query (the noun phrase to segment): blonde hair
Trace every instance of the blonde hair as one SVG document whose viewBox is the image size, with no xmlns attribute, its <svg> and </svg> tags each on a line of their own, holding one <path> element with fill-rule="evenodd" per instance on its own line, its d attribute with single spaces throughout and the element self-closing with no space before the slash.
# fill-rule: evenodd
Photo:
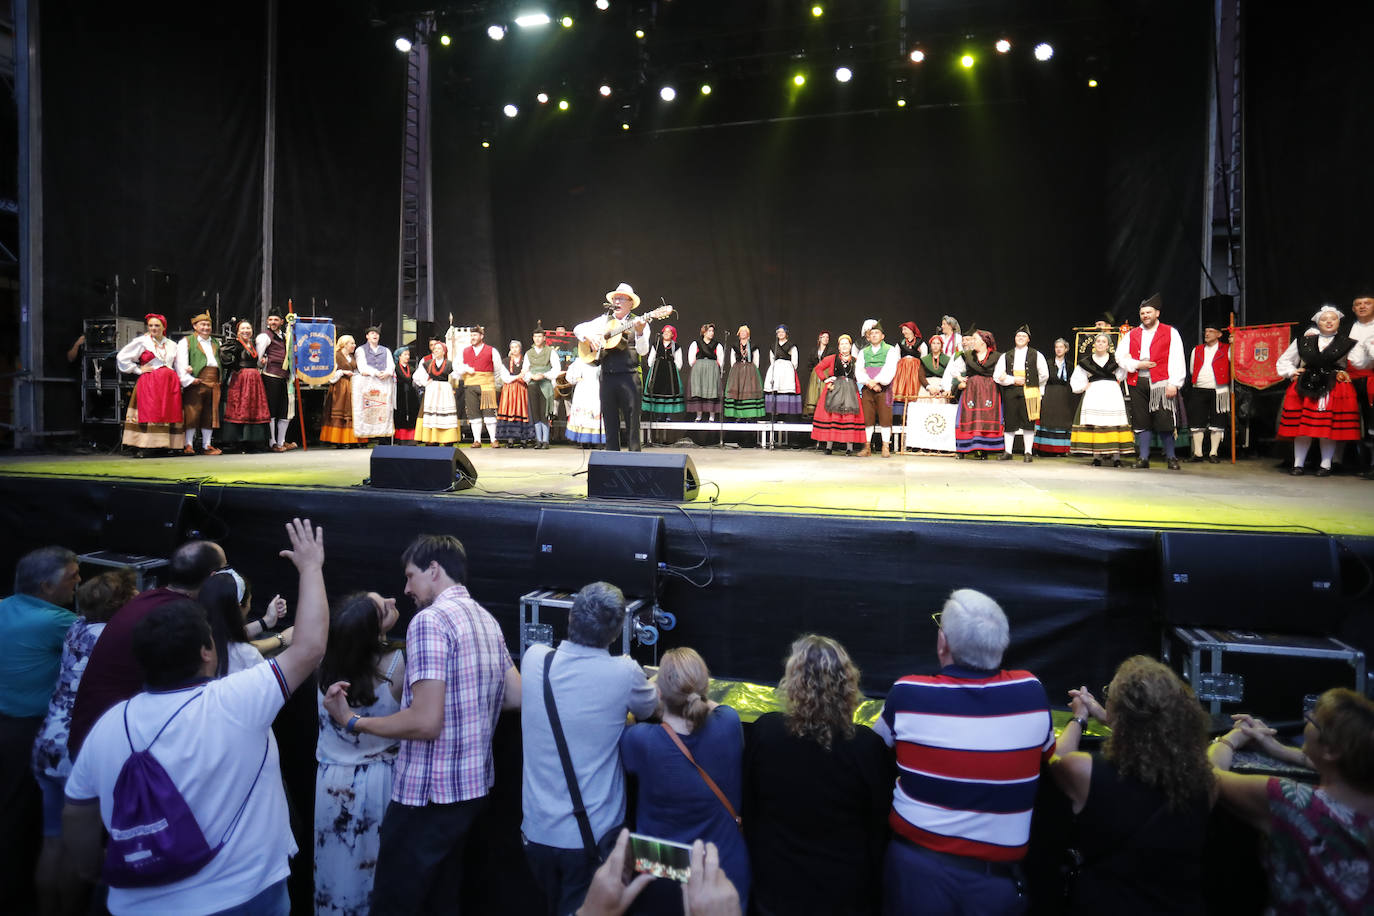
<svg viewBox="0 0 1374 916">
<path fill-rule="evenodd" d="M 657 679 L 659 692 L 667 711 L 686 720 L 694 732 L 702 725 L 710 712 L 709 701 L 707 694 L 710 676 L 709 670 L 701 656 L 693 648 L 679 647 L 667 651 L 662 658 Z"/>
<path fill-rule="evenodd" d="M 789 732 L 798 737 L 813 739 L 828 751 L 836 737 L 847 740 L 855 734 L 853 715 L 860 702 L 859 671 L 842 645 L 834 639 L 814 634 L 805 634 L 793 642 L 779 689 L 787 704 L 786 723 Z"/>
<path fill-rule="evenodd" d="M 753 336 L 748 325 L 741 325 L 737 330 L 737 337 L 746 334 Z"/>
<path fill-rule="evenodd" d="M 336 354 L 342 351 L 343 347 L 348 344 L 354 344 L 356 347 L 356 342 L 353 336 L 349 335 L 343 335 L 337 339 L 335 349 Z"/>
</svg>

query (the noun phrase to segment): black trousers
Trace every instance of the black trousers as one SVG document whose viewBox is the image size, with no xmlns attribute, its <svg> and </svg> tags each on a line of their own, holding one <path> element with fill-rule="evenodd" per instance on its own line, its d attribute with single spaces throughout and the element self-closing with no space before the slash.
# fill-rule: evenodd
<svg viewBox="0 0 1374 916">
<path fill-rule="evenodd" d="M 31 755 L 35 737 L 43 721 L 42 717 L 12 717 L 0 714 L 0 875 L 4 879 L 6 911 L 25 912 L 35 908 L 34 872 L 42 839 L 41 792 L 31 769 Z"/>
<path fill-rule="evenodd" d="M 607 372 L 603 370 L 600 382 L 601 405 L 605 435 L 605 450 L 621 451 L 620 428 L 621 418 L 625 420 L 628 451 L 640 451 L 640 420 L 642 404 L 642 394 L 638 374 L 634 372 Z"/>
<path fill-rule="evenodd" d="M 574 912 L 582 905 L 595 872 L 614 847 L 621 828 L 617 825 L 598 841 L 598 856 L 596 862 L 592 862 L 584 848 L 568 849 L 548 846 L 524 840 L 524 849 L 528 863 L 537 883 L 545 893 L 548 916 L 565 916 Z"/>
<path fill-rule="evenodd" d="M 450 804 L 429 804 L 417 807 L 392 803 L 388 806 L 379 831 L 380 842 L 371 905 L 372 916 L 410 916 L 417 913 L 456 914 L 460 912 L 463 855 L 468 833 L 488 801 L 484 797 Z"/>
</svg>

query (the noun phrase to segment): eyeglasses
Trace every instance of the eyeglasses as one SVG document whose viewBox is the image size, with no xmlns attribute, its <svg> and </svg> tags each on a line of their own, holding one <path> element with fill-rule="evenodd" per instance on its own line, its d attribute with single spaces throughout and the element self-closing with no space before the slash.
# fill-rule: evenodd
<svg viewBox="0 0 1374 916">
<path fill-rule="evenodd" d="M 932 620 L 939 629 L 942 629 L 942 625 L 941 620 L 943 612 L 937 612 L 930 615 Z"/>
</svg>

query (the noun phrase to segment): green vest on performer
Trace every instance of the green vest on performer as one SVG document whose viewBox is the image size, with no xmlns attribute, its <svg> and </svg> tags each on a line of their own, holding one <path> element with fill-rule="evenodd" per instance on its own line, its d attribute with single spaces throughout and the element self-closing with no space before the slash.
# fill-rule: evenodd
<svg viewBox="0 0 1374 916">
<path fill-rule="evenodd" d="M 876 352 L 873 351 L 871 347 L 864 347 L 863 352 L 863 365 L 865 368 L 876 367 L 881 367 L 885 365 L 888 354 L 892 347 L 885 340 L 879 344 Z"/>
<path fill-rule="evenodd" d="M 552 347 L 545 346 L 541 348 L 531 348 L 526 351 L 528 358 L 529 369 L 532 374 L 540 374 L 547 375 L 552 369 Z"/>
<path fill-rule="evenodd" d="M 188 360 L 190 367 L 190 373 L 192 377 L 196 377 L 208 365 L 203 348 L 199 344 L 199 339 L 197 335 L 193 335 L 187 338 Z M 220 363 L 220 352 L 217 340 L 212 336 L 209 341 L 217 363 Z"/>
</svg>

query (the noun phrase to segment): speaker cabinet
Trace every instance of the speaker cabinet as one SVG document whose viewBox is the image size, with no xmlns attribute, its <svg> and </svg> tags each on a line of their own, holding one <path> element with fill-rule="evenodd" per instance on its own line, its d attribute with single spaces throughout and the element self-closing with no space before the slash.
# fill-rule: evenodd
<svg viewBox="0 0 1374 916">
<path fill-rule="evenodd" d="M 191 532 L 196 522 L 196 496 L 184 493 L 117 487 L 110 494 L 101 528 L 100 545 L 106 550 L 147 557 L 168 558 L 183 542 L 200 534 Z"/>
<path fill-rule="evenodd" d="M 477 471 L 465 454 L 453 446 L 375 446 L 371 452 L 370 473 L 370 485 L 375 488 L 424 491 L 460 490 L 472 487 L 477 478 Z"/>
<path fill-rule="evenodd" d="M 1167 623 L 1326 635 L 1335 632 L 1341 615 L 1342 582 L 1338 543 L 1325 535 L 1255 534 L 1176 531 L 1157 534 L 1160 606 Z"/>
<path fill-rule="evenodd" d="M 611 582 L 628 595 L 647 598 L 655 594 L 664 528 L 662 517 L 655 515 L 625 515 L 596 512 L 543 509 L 540 513 L 535 546 L 535 580 L 539 586 L 574 591 L 591 582 L 602 580 Z"/>
<path fill-rule="evenodd" d="M 698 493 L 699 481 L 695 467 L 690 457 L 682 453 L 656 453 L 595 451 L 590 454 L 588 466 L 587 493 L 588 497 L 659 500 L 681 502 L 694 500 Z"/>
</svg>

